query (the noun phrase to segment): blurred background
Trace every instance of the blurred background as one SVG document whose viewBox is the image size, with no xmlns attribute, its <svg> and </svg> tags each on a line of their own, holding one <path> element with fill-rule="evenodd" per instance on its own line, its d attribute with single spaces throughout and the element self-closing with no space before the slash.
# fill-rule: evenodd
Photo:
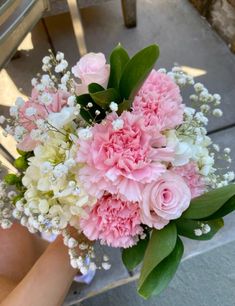
<svg viewBox="0 0 235 306">
<path fill-rule="evenodd" d="M 224 116 L 220 119 L 210 122 L 208 128 L 210 135 L 216 143 L 229 147 L 235 152 L 235 54 L 235 0 L 93 0 L 38 0 L 34 1 L 24 0 L 0 0 L 0 114 L 7 116 L 9 108 L 19 96 L 27 97 L 31 91 L 31 79 L 40 71 L 42 58 L 48 53 L 48 49 L 64 52 L 66 58 L 72 66 L 79 60 L 80 56 L 88 52 L 103 52 L 107 56 L 117 43 L 121 42 L 131 55 L 151 43 L 159 43 L 161 54 L 156 68 L 164 67 L 170 69 L 174 64 L 178 64 L 187 72 L 206 85 L 211 92 L 218 92 L 222 97 L 223 102 L 221 106 Z M 234 232 L 229 232 L 231 242 L 224 245 L 223 239 L 227 241 L 222 235 L 215 249 L 205 254 L 202 242 L 198 253 L 204 253 L 194 257 L 183 263 L 169 287 L 160 297 L 154 298 L 149 301 L 144 301 L 136 295 L 134 282 L 106 292 L 82 302 L 82 306 L 103 305 L 114 306 L 118 305 L 199 306 L 235 306 L 235 301 L 235 236 Z M 11 165 L 12 159 L 17 156 L 14 140 L 9 137 L 5 138 L 0 134 L 0 160 L 14 170 Z M 115 270 L 110 269 L 105 276 L 111 283 L 115 282 Z M 120 260 L 113 255 L 116 262 L 116 269 L 122 271 Z M 72 290 L 70 294 L 75 296 L 68 298 L 72 301 L 76 301 L 76 291 Z M 100 282 L 99 291 L 102 291 L 102 282 L 97 275 L 96 284 Z M 93 290 L 92 283 L 83 296 L 87 295 Z M 235 169 L 233 160 L 231 170 Z"/>
</svg>

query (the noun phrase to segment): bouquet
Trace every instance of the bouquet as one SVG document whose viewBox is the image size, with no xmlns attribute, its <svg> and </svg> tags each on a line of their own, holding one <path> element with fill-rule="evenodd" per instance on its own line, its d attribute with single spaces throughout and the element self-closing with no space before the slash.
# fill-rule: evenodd
<svg viewBox="0 0 235 306">
<path fill-rule="evenodd" d="M 158 294 L 166 287 L 176 271 L 182 257 L 184 248 L 180 236 L 198 240 L 210 240 L 223 225 L 223 217 L 235 209 L 235 185 L 230 183 L 235 178 L 228 165 L 231 161 L 229 148 L 220 149 L 210 138 L 205 127 L 209 116 L 221 117 L 222 111 L 218 108 L 221 101 L 219 94 L 212 94 L 200 83 L 194 83 L 193 78 L 177 67 L 168 72 L 164 69 L 154 70 L 159 54 L 158 45 L 150 45 L 131 57 L 120 44 L 112 51 L 108 65 L 103 53 L 88 53 L 70 70 L 62 52 L 55 55 L 49 50 L 49 55 L 43 58 L 43 73 L 32 79 L 32 94 L 26 102 L 20 97 L 10 109 L 10 120 L 0 116 L 6 134 L 12 134 L 17 142 L 17 149 L 20 155 L 13 163 L 18 170 L 17 174 L 8 173 L 0 186 L 0 223 L 3 228 L 9 228 L 15 218 L 31 232 L 62 234 L 70 256 L 72 267 L 80 269 L 82 274 L 101 267 L 107 270 L 112 267 L 106 255 L 98 264 L 92 241 L 98 241 L 102 244 L 123 249 L 122 258 L 126 267 L 131 271 L 142 263 L 137 292 L 145 298 Z M 182 91 L 187 85 L 192 90 L 189 99 L 194 108 L 183 105 Z M 83 236 L 76 240 L 67 227 L 72 227 Z M 223 165 L 218 169 L 214 166 L 218 159 Z"/>
</svg>

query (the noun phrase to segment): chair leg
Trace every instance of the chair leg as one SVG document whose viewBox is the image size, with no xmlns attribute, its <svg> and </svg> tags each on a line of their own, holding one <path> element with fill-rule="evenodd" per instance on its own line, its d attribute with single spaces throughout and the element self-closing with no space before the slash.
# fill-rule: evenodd
<svg viewBox="0 0 235 306">
<path fill-rule="evenodd" d="M 137 1 L 135 0 L 122 0 L 122 9 L 125 26 L 128 28 L 135 27 L 137 23 L 136 4 Z"/>
<path fill-rule="evenodd" d="M 82 56 L 87 53 L 87 49 L 86 46 L 84 32 L 81 17 L 79 8 L 77 2 L 77 0 L 67 0 L 67 1 L 69 8 L 73 26 L 75 36 L 80 56 Z"/>
</svg>

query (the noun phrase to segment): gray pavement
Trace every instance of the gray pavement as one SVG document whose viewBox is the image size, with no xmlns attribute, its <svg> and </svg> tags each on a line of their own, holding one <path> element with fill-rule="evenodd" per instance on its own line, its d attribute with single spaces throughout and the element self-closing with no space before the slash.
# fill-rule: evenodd
<svg viewBox="0 0 235 306">
<path fill-rule="evenodd" d="M 95 297 L 82 302 L 81 306 L 166 306 L 235 306 L 235 243 L 229 243 L 226 247 L 218 248 L 203 255 L 191 259 L 183 263 L 180 267 L 175 277 L 166 290 L 159 296 L 146 301 L 139 297 L 136 292 L 136 284 L 134 283 L 122 286 Z"/>
</svg>

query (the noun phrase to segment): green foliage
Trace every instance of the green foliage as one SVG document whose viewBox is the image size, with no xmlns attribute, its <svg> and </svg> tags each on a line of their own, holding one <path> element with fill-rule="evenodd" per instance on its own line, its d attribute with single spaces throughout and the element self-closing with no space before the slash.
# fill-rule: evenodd
<svg viewBox="0 0 235 306">
<path fill-rule="evenodd" d="M 216 212 L 231 198 L 235 195 L 235 184 L 231 184 L 229 185 L 221 188 L 215 189 L 204 194 L 203 195 L 192 200 L 190 205 L 188 209 L 183 213 L 182 217 L 188 219 L 205 219 L 205 218 L 209 219 L 211 218 L 207 218 L 212 215 Z"/>
<path fill-rule="evenodd" d="M 122 260 L 124 264 L 128 270 L 133 270 L 136 266 L 140 264 L 144 257 L 145 252 L 148 244 L 149 239 L 149 235 L 143 240 L 140 239 L 137 244 L 130 248 L 123 249 L 122 254 Z"/>
<path fill-rule="evenodd" d="M 92 83 L 88 85 L 88 90 L 90 94 L 105 90 L 102 86 L 96 83 Z"/>
<path fill-rule="evenodd" d="M 19 170 L 24 171 L 26 170 L 28 166 L 28 162 L 27 161 L 26 156 L 21 156 L 17 158 L 14 162 L 14 166 Z"/>
<path fill-rule="evenodd" d="M 151 45 L 136 53 L 126 65 L 123 71 L 120 81 L 119 86 L 120 94 L 122 98 L 128 100 L 132 100 L 133 96 L 137 91 L 153 68 L 159 56 L 159 47 L 156 45 Z"/>
<path fill-rule="evenodd" d="M 17 201 L 21 200 L 23 197 L 23 195 L 21 194 L 17 195 L 13 198 L 13 204 L 15 205 Z"/>
<path fill-rule="evenodd" d="M 113 88 L 108 88 L 107 90 L 99 91 L 95 93 L 91 94 L 93 93 L 90 94 L 93 100 L 98 105 L 103 109 L 107 110 L 109 106 L 112 101 L 116 102 L 114 103 L 119 103 L 120 101 L 120 97 L 118 92 Z"/>
<path fill-rule="evenodd" d="M 178 237 L 174 246 L 173 250 L 162 260 L 155 266 L 147 276 L 145 280 L 138 288 L 138 292 L 143 298 L 148 299 L 153 295 L 157 295 L 161 293 L 168 285 L 171 280 L 174 276 L 176 272 L 182 257 L 184 249 L 183 244 L 179 237 Z M 159 249 L 158 252 L 161 253 L 161 249 Z"/>
<path fill-rule="evenodd" d="M 114 88 L 118 90 L 119 88 L 119 83 L 124 69 L 126 65 L 129 61 L 129 56 L 127 52 L 121 45 L 122 44 L 118 44 L 113 50 L 110 56 L 110 75 L 108 84 L 108 88 Z"/>
<path fill-rule="evenodd" d="M 4 180 L 6 184 L 11 185 L 15 185 L 21 182 L 21 178 L 18 176 L 14 174 L 7 174 L 6 176 L 5 174 Z"/>
<path fill-rule="evenodd" d="M 120 115 L 123 111 L 128 110 L 130 109 L 131 105 L 131 104 L 130 100 L 125 100 L 124 98 L 123 102 L 118 105 L 118 114 Z"/>
<path fill-rule="evenodd" d="M 234 211 L 235 209 L 235 195 L 232 197 L 226 202 L 225 203 L 220 209 L 210 216 L 209 217 L 208 219 L 211 220 L 219 218 L 221 218 Z"/>
<path fill-rule="evenodd" d="M 146 250 L 141 271 L 140 277 L 138 283 L 138 291 L 141 295 L 145 297 L 149 297 L 150 287 L 153 289 L 153 281 L 155 285 L 157 285 L 153 278 L 152 273 L 155 269 L 174 249 L 176 244 L 177 238 L 177 234 L 176 227 L 174 223 L 170 223 L 161 230 L 153 230 L 151 237 Z"/>
<path fill-rule="evenodd" d="M 181 218 L 177 220 L 176 219 L 176 224 L 178 233 L 179 235 L 187 237 L 191 239 L 200 240 L 209 240 L 223 227 L 224 223 L 222 218 L 214 220 L 206 221 L 201 221 L 186 219 Z M 205 234 L 203 234 L 200 236 L 196 236 L 194 232 L 195 229 L 201 228 L 201 223 L 208 224 L 210 227 L 210 232 Z"/>
</svg>

